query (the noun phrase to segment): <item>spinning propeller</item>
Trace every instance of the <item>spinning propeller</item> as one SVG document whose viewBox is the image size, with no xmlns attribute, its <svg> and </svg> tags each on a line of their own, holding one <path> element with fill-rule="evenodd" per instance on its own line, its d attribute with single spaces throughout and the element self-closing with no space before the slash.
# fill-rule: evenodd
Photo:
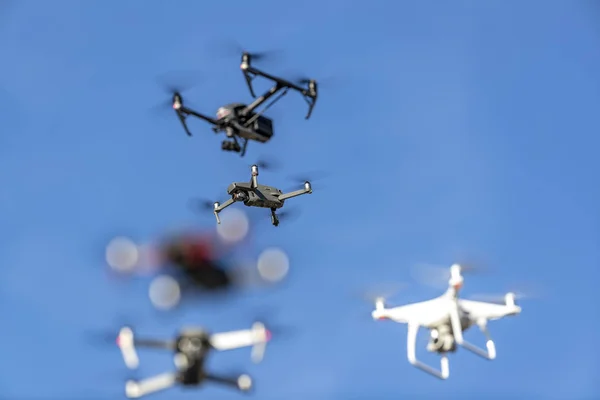
<svg viewBox="0 0 600 400">
<path fill-rule="evenodd" d="M 288 176 L 287 180 L 294 182 L 294 186 L 287 190 L 293 190 L 297 188 L 297 186 L 301 186 L 308 182 L 310 183 L 311 187 L 314 187 L 314 182 L 320 181 L 329 175 L 322 171 L 314 171 L 307 174 Z M 318 186 L 322 189 L 320 185 Z"/>
<path fill-rule="evenodd" d="M 153 110 L 160 110 L 171 109 L 177 111 L 184 105 L 183 95 L 182 94 L 196 86 L 199 80 L 194 71 L 185 72 L 187 76 L 183 76 L 184 72 L 178 72 L 176 77 L 171 77 L 167 78 L 165 73 L 162 77 L 157 78 L 159 85 L 165 93 L 170 96 L 170 99 L 164 101 L 153 107 Z M 186 131 L 186 132 L 190 137 L 192 135 Z"/>
<path fill-rule="evenodd" d="M 281 166 L 279 162 L 272 158 L 261 158 L 251 165 L 256 165 L 259 169 L 267 170 L 268 171 L 272 171 L 280 169 Z M 252 166 L 250 165 L 249 165 L 250 168 Z"/>
<path fill-rule="evenodd" d="M 487 271 L 487 269 L 482 263 L 475 263 L 465 262 L 463 263 L 456 263 L 451 266 L 449 265 L 430 264 L 422 263 L 412 266 L 410 272 L 412 276 L 418 283 L 435 288 L 442 289 L 448 286 L 448 284 L 453 275 L 457 273 L 460 275 L 454 278 L 464 275 L 469 275 L 483 273 Z"/>
<path fill-rule="evenodd" d="M 262 61 L 273 60 L 282 51 L 273 49 L 254 52 L 250 51 L 234 40 L 222 40 L 217 43 L 212 43 L 208 50 L 214 54 L 223 57 L 228 57 L 237 56 L 246 57 L 248 61 Z"/>
<path fill-rule="evenodd" d="M 368 290 L 359 291 L 358 296 L 365 301 L 379 309 L 384 308 L 388 306 L 387 301 L 389 298 L 393 297 L 403 290 L 408 286 L 406 283 L 396 282 L 386 282 L 388 283 L 370 286 Z"/>
<path fill-rule="evenodd" d="M 528 299 L 538 299 L 542 297 L 541 293 L 537 291 L 529 289 L 530 290 L 523 290 L 514 288 L 503 294 L 474 294 L 468 297 L 469 299 L 486 302 L 504 305 L 504 304 L 513 303 L 517 300 Z"/>
</svg>

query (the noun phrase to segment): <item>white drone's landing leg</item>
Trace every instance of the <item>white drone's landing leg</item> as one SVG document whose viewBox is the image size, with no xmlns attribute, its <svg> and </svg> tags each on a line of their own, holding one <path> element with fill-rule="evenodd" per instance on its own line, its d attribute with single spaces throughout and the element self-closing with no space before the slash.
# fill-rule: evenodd
<svg viewBox="0 0 600 400">
<path fill-rule="evenodd" d="M 441 360 L 441 370 L 439 371 L 417 360 L 416 355 L 416 341 L 419 328 L 419 324 L 412 324 L 408 323 L 407 348 L 407 356 L 410 364 L 440 379 L 447 379 L 449 376 L 449 363 L 447 355 L 443 353 Z"/>
<path fill-rule="evenodd" d="M 175 385 L 177 381 L 176 374 L 174 373 L 165 373 L 140 381 L 127 381 L 125 389 L 127 398 L 137 398 L 159 391 L 167 389 Z"/>
<path fill-rule="evenodd" d="M 454 308 L 451 313 L 451 322 L 454 336 L 457 344 L 479 356 L 489 360 L 495 359 L 496 355 L 495 345 L 491 338 L 487 329 L 485 320 L 478 321 L 478 325 L 480 329 L 484 334 L 486 338 L 486 343 L 487 351 L 480 348 L 464 340 L 460 319 L 457 308 Z"/>
</svg>

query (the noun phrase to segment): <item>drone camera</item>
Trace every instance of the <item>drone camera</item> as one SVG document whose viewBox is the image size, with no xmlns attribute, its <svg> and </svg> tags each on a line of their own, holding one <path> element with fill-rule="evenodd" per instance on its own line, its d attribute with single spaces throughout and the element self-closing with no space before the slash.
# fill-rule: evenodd
<svg viewBox="0 0 600 400">
<path fill-rule="evenodd" d="M 232 151 L 237 152 L 241 151 L 241 147 L 237 143 L 228 141 L 227 140 L 222 142 L 222 150 L 228 151 Z"/>
</svg>

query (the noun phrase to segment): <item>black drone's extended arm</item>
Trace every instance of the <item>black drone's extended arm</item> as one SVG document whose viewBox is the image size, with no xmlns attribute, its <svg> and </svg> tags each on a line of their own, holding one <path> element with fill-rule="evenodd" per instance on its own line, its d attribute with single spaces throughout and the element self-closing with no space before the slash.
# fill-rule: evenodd
<svg viewBox="0 0 600 400">
<path fill-rule="evenodd" d="M 142 347 L 158 349 L 171 350 L 176 350 L 176 342 L 173 340 L 146 339 L 135 339 L 133 344 L 137 347 Z"/>
<path fill-rule="evenodd" d="M 187 135 L 192 137 L 192 135 L 188 127 L 186 122 L 186 118 L 190 115 L 203 120 L 213 125 L 219 125 L 217 120 L 195 111 L 182 105 L 181 103 L 174 103 L 173 107 L 181 123 L 184 128 Z"/>
<path fill-rule="evenodd" d="M 240 66 L 243 73 L 251 95 L 256 98 L 252 85 L 253 79 L 258 75 L 275 82 L 275 85 L 268 91 L 247 107 L 243 112 L 247 114 L 251 112 L 262 104 L 281 89 L 286 89 L 280 96 L 273 101 L 273 103 L 287 93 L 287 90 L 292 89 L 301 93 L 309 105 L 309 109 L 305 118 L 309 119 L 315 106 L 318 94 L 317 89 L 317 84 L 315 80 L 308 81 L 308 88 L 304 88 L 291 82 L 274 76 L 254 67 L 250 65 L 251 57 L 248 53 L 242 54 L 242 62 Z"/>
</svg>

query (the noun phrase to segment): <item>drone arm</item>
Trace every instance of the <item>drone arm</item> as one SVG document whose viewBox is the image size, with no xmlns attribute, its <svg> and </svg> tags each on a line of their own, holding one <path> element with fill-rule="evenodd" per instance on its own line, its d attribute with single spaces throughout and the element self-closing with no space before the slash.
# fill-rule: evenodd
<svg viewBox="0 0 600 400">
<path fill-rule="evenodd" d="M 265 78 L 276 82 L 276 85 L 244 110 L 245 113 L 249 113 L 261 105 L 265 101 L 283 87 L 296 90 L 302 94 L 309 105 L 309 109 L 305 119 L 309 119 L 311 115 L 315 105 L 317 97 L 316 83 L 312 80 L 308 90 L 286 80 L 278 78 L 262 71 L 247 64 L 242 64 L 242 69 L 250 91 L 253 97 L 256 97 L 252 88 L 251 81 L 256 76 L 261 76 Z"/>
<path fill-rule="evenodd" d="M 278 199 L 281 201 L 302 195 L 307 194 L 312 194 L 312 189 L 310 185 L 311 184 L 307 182 L 306 184 L 305 182 L 305 187 L 302 189 L 286 193 L 284 193 L 278 196 Z"/>
<path fill-rule="evenodd" d="M 278 92 L 278 91 L 284 87 L 277 83 L 275 85 L 254 101 L 243 109 L 241 113 L 243 115 L 247 115 L 259 107 Z"/>
<path fill-rule="evenodd" d="M 480 348 L 463 339 L 462 328 L 458 311 L 458 305 L 453 305 L 450 315 L 453 333 L 455 339 L 457 344 L 474 353 L 484 358 L 491 360 L 495 359 L 496 356 L 495 345 L 490 336 L 486 326 L 488 322 L 484 319 L 479 319 L 478 324 L 480 329 L 484 334 L 486 338 L 486 343 L 487 351 Z"/>
<path fill-rule="evenodd" d="M 250 65 L 245 65 L 245 68 L 243 68 L 244 74 L 251 74 L 255 76 L 261 76 L 274 82 L 283 87 L 288 87 L 292 89 L 296 90 L 302 93 L 305 89 L 293 83 L 283 79 L 274 76 L 254 67 Z"/>
<path fill-rule="evenodd" d="M 415 323 L 408 323 L 407 348 L 407 357 L 410 364 L 440 379 L 447 379 L 449 375 L 449 364 L 447 355 L 443 354 L 441 360 L 441 370 L 439 371 L 423 363 L 416 358 L 416 341 L 419 328 L 419 324 Z"/>
<path fill-rule="evenodd" d="M 179 114 L 187 115 L 191 115 L 198 118 L 203 120 L 213 125 L 217 125 L 218 121 L 214 119 L 205 115 L 190 109 L 182 106 L 178 113 Z"/>
<path fill-rule="evenodd" d="M 173 386 L 177 383 L 177 373 L 165 373 L 139 381 L 133 381 L 131 380 L 126 383 L 125 391 L 128 398 L 137 398 L 159 391 L 167 389 Z"/>
<path fill-rule="evenodd" d="M 213 334 L 210 339 L 212 347 L 220 351 L 230 350 L 245 347 L 253 346 L 252 356 L 253 362 L 258 362 L 262 360 L 266 344 L 270 339 L 271 334 L 262 323 L 256 322 L 251 329 L 242 330 L 220 333 Z"/>
<path fill-rule="evenodd" d="M 229 386 L 234 387 L 241 390 L 249 390 L 252 384 L 251 378 L 246 375 L 241 375 L 237 377 L 229 377 L 219 376 L 211 374 L 207 374 L 205 377 L 206 380 L 216 383 L 223 384 Z"/>
<path fill-rule="evenodd" d="M 222 204 L 216 203 L 215 202 L 214 210 L 214 214 L 216 218 L 218 224 L 220 224 L 220 219 L 218 214 L 223 210 L 228 207 L 236 201 L 232 198 L 230 198 Z"/>
</svg>

